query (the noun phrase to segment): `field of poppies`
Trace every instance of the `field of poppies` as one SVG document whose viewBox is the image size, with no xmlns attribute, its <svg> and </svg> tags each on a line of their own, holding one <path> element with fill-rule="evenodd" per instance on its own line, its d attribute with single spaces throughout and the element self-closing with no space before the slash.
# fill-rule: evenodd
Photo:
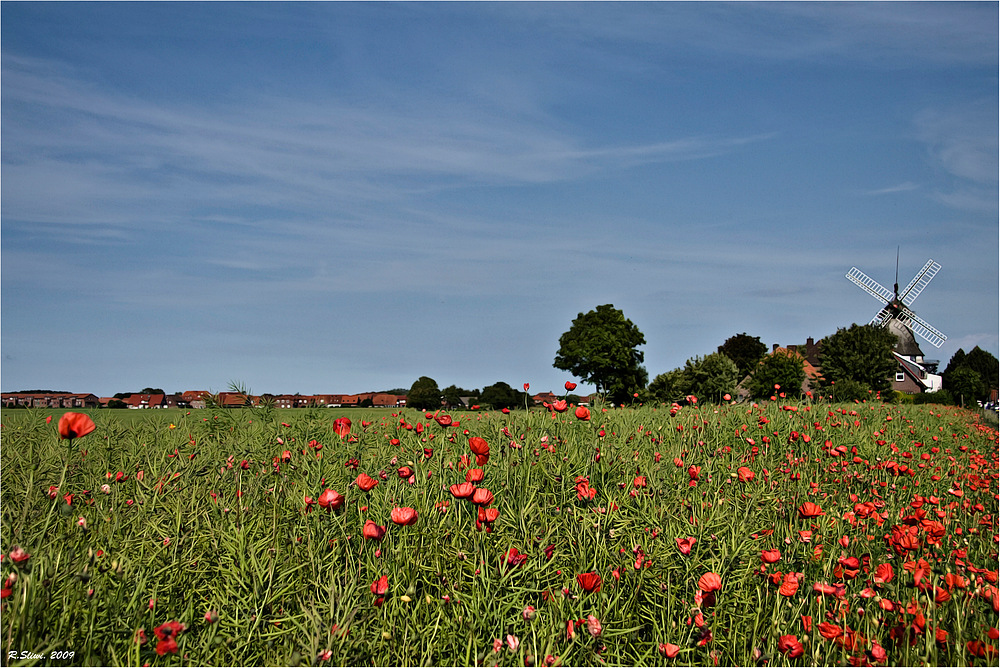
<svg viewBox="0 0 1000 668">
<path fill-rule="evenodd" d="M 360 413 L 322 409 L 278 413 L 267 409 L 205 410 L 122 419 L 113 412 L 4 411 L 2 419 L 2 650 L 5 665 L 997 665 L 998 432 L 970 412 L 938 406 L 794 403 L 779 399 L 757 404 L 577 408 L 560 403 L 541 411 L 433 413 L 410 410 Z"/>
</svg>

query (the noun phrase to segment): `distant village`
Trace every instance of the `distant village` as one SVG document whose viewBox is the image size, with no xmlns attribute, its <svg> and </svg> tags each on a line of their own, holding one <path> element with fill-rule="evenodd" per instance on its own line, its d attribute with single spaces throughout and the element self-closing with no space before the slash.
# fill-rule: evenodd
<svg viewBox="0 0 1000 668">
<path fill-rule="evenodd" d="M 87 393 L 49 392 L 15 392 L 2 394 L 2 407 L 7 408 L 106 408 L 149 409 L 172 408 L 203 409 L 210 405 L 231 408 L 269 404 L 277 408 L 404 408 L 407 404 L 407 395 L 390 392 L 372 392 L 356 394 L 272 394 L 250 395 L 238 392 L 212 393 L 201 389 L 176 394 L 156 393 L 136 393 L 111 397 L 101 397 Z M 901 338 L 901 344 L 893 353 L 899 365 L 892 381 L 892 389 L 908 394 L 940 391 L 943 378 L 936 374 L 938 361 L 925 361 L 911 334 Z M 802 359 L 805 375 L 801 391 L 817 389 L 821 377 L 820 354 L 822 343 L 809 338 L 804 345 L 773 346 L 771 353 L 792 354 Z M 442 409 L 477 409 L 478 396 L 454 397 L 450 402 L 442 397 Z M 550 404 L 561 398 L 550 391 L 531 396 L 533 404 L 539 406 Z M 585 406 L 593 403 L 592 397 L 574 397 L 574 403 Z M 746 393 L 741 385 L 736 392 L 742 399 Z"/>
<path fill-rule="evenodd" d="M 90 393 L 48 392 L 15 392 L 2 394 L 2 404 L 4 408 L 107 408 L 150 409 L 173 408 L 203 409 L 211 404 L 226 408 L 253 406 L 269 403 L 277 408 L 340 408 L 349 407 L 402 408 L 406 406 L 407 395 L 382 393 L 294 395 L 290 394 L 273 395 L 269 394 L 251 395 L 235 392 L 221 392 L 214 394 L 207 391 L 197 390 L 173 394 L 160 393 L 150 394 L 135 393 L 121 397 L 99 397 Z M 475 397 L 458 397 L 459 404 L 442 406 L 451 409 L 476 409 Z M 550 392 L 535 394 L 531 400 L 537 405 L 554 402 L 561 398 Z M 580 397 L 578 404 L 588 405 L 589 397 Z"/>
</svg>

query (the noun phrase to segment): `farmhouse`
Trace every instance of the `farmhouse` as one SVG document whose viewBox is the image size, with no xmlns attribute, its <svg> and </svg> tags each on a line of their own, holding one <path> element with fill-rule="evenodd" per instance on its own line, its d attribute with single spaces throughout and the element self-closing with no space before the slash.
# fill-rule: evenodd
<svg viewBox="0 0 1000 668">
<path fill-rule="evenodd" d="M 206 398 L 212 394 L 207 391 L 184 391 L 180 396 L 185 403 L 192 408 L 197 409 L 202 409 L 206 407 Z"/>
<path fill-rule="evenodd" d="M 45 393 L 31 393 L 15 392 L 15 393 L 2 393 L 2 405 L 9 408 L 13 407 L 50 408 L 96 408 L 100 406 L 100 399 L 95 395 L 87 393 L 65 393 L 61 392 Z"/>
<path fill-rule="evenodd" d="M 166 407 L 165 394 L 132 394 L 122 400 L 129 409 L 157 409 Z"/>
</svg>

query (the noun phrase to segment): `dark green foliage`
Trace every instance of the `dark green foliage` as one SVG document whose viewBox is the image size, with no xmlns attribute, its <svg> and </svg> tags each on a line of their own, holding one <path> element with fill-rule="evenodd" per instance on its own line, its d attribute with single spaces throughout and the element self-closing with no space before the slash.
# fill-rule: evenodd
<svg viewBox="0 0 1000 668">
<path fill-rule="evenodd" d="M 441 408 L 441 393 L 435 380 L 425 376 L 423 376 L 414 382 L 407 394 L 407 407 L 423 410 L 435 410 Z"/>
<path fill-rule="evenodd" d="M 525 405 L 525 393 L 516 390 L 504 382 L 498 382 L 490 386 L 484 388 L 479 399 L 480 403 L 487 405 L 496 410 L 507 408 L 514 408 Z"/>
<path fill-rule="evenodd" d="M 998 375 L 1000 375 L 1000 364 L 996 357 L 977 346 L 967 354 L 961 348 L 954 354 L 942 375 L 945 389 L 949 389 L 955 398 L 964 397 L 967 404 L 970 400 L 983 400 L 987 398 L 990 389 L 998 388 Z M 966 372 L 971 372 L 980 378 L 978 383 Z"/>
<path fill-rule="evenodd" d="M 468 390 L 452 384 L 442 390 L 442 396 L 446 404 L 450 407 L 458 407 L 463 405 L 461 397 L 472 397 L 478 399 L 480 395 L 479 389 Z"/>
<path fill-rule="evenodd" d="M 784 392 L 787 397 L 794 397 L 801 394 L 801 385 L 805 379 L 804 360 L 798 354 L 779 350 L 764 358 L 758 365 L 753 375 L 745 387 L 755 399 L 765 399 L 779 392 Z M 775 384 L 780 387 L 775 390 Z"/>
<path fill-rule="evenodd" d="M 952 357 L 942 374 L 944 384 L 947 385 L 951 374 L 965 363 L 966 355 L 964 349 L 959 348 Z"/>
<path fill-rule="evenodd" d="M 992 354 L 976 346 L 966 357 L 964 364 L 966 366 L 979 374 L 985 384 L 984 395 L 990 388 L 998 388 L 998 376 L 1000 376 L 1000 361 Z"/>
<path fill-rule="evenodd" d="M 657 375 L 650 384 L 648 390 L 654 399 L 659 401 L 668 402 L 675 401 L 687 393 L 688 382 L 685 377 L 683 368 L 679 368 Z"/>
<path fill-rule="evenodd" d="M 834 334 L 824 339 L 821 356 L 821 362 L 825 384 L 833 383 L 840 384 L 844 381 L 854 381 L 873 391 L 884 391 L 890 389 L 893 375 L 899 364 L 893 354 L 893 349 L 897 342 L 895 335 L 887 329 L 868 325 L 853 324 L 850 328 L 841 328 Z"/>
<path fill-rule="evenodd" d="M 634 394 L 644 388 L 648 379 L 647 371 L 641 365 L 645 355 L 636 348 L 645 343 L 645 339 L 638 327 L 624 316 L 623 312 L 609 304 L 600 306 L 586 314 L 580 313 L 573 322 L 571 328 L 560 337 L 560 346 L 553 367 L 568 371 L 587 382 L 596 386 L 599 393 L 604 393 L 615 403 L 631 402 Z"/>
<path fill-rule="evenodd" d="M 959 404 L 948 390 L 944 389 L 933 393 L 924 393 L 912 395 L 914 404 L 930 404 L 953 405 Z"/>
<path fill-rule="evenodd" d="M 985 396 L 986 392 L 986 385 L 979 373 L 967 366 L 963 365 L 950 374 L 948 390 L 961 404 L 968 405 Z"/>
<path fill-rule="evenodd" d="M 735 363 L 741 379 L 752 372 L 757 364 L 767 352 L 767 346 L 761 342 L 760 337 L 753 337 L 744 332 L 733 336 L 728 339 L 716 351 L 723 354 Z"/>
<path fill-rule="evenodd" d="M 720 402 L 726 393 L 735 393 L 738 372 L 736 364 L 725 355 L 720 353 L 713 353 L 703 358 L 697 357 L 687 360 L 684 367 L 659 375 L 650 385 L 650 391 L 654 398 L 664 402 L 676 401 L 688 395 L 693 395 L 702 401 Z"/>
<path fill-rule="evenodd" d="M 846 379 L 838 382 L 825 388 L 826 394 L 832 396 L 834 401 L 841 402 L 848 402 L 858 400 L 866 400 L 872 397 L 872 393 L 869 387 L 857 381 L 850 379 Z"/>
</svg>

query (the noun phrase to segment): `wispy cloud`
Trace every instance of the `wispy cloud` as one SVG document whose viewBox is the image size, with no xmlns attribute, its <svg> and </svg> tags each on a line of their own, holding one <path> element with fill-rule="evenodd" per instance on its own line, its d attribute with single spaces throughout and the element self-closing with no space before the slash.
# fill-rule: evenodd
<svg viewBox="0 0 1000 668">
<path fill-rule="evenodd" d="M 390 202 L 423 192 L 474 184 L 511 185 L 562 181 L 653 162 L 702 159 L 726 153 L 767 137 L 689 137 L 643 144 L 590 146 L 582 139 L 539 122 L 460 104 L 437 105 L 419 100 L 407 110 L 349 104 L 341 100 L 243 99 L 227 108 L 191 109 L 182 105 L 155 104 L 98 88 L 64 66 L 20 57 L 4 57 L 4 216 L 46 223 L 133 224 L 137 219 L 175 222 L 197 211 L 209 212 L 204 220 L 254 206 L 311 216 L 334 207 L 348 214 L 373 201 Z"/>
<path fill-rule="evenodd" d="M 893 186 L 865 191 L 865 195 L 876 196 L 906 192 L 917 190 L 919 186 L 911 182 L 905 182 Z"/>
<path fill-rule="evenodd" d="M 995 66 L 997 9 L 994 3 L 885 3 L 868 2 L 818 3 L 806 2 L 736 3 L 593 3 L 576 12 L 567 12 L 552 4 L 534 4 L 514 11 L 518 17 L 531 16 L 562 36 L 585 43 L 600 39 L 620 44 L 646 44 L 653 48 L 754 58 L 775 62 L 864 61 L 867 66 L 888 69 L 910 68 L 915 64 L 938 66 L 969 64 Z M 501 5 L 492 9 L 507 15 L 515 10 Z"/>
<path fill-rule="evenodd" d="M 933 164 L 953 177 L 954 186 L 949 190 L 939 188 L 932 194 L 935 199 L 953 208 L 976 211 L 996 210 L 998 206 L 998 186 L 1000 182 L 1000 161 L 998 157 L 997 100 L 992 99 L 923 110 L 914 120 L 917 137 L 925 146 L 928 155 Z"/>
</svg>

